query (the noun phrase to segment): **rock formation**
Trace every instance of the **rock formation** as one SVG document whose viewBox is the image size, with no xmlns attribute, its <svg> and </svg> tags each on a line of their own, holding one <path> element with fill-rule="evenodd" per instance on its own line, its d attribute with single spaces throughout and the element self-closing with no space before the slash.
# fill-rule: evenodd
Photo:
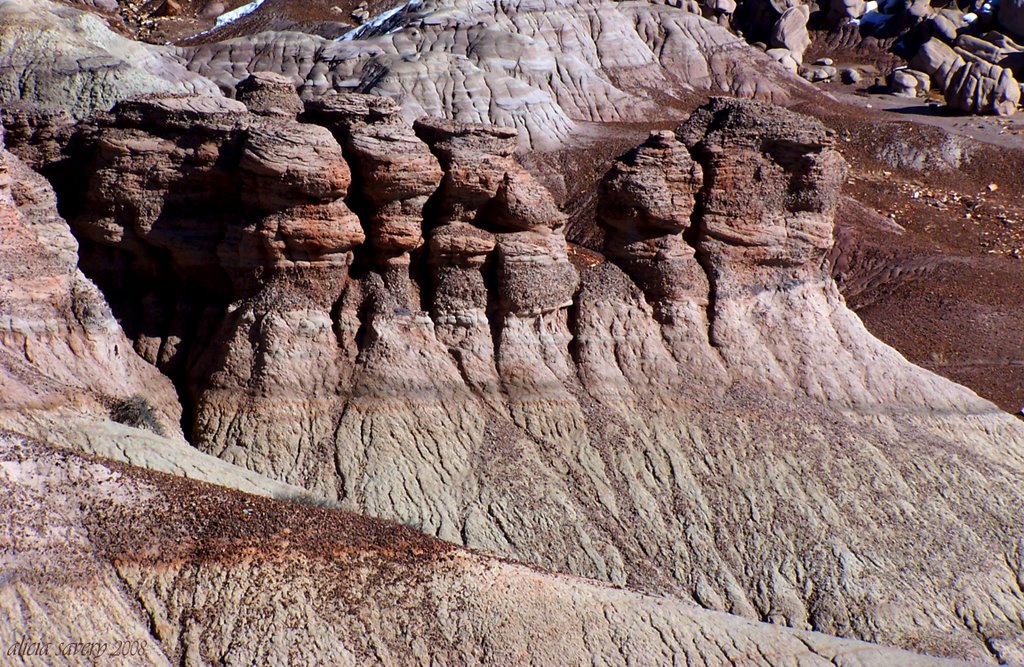
<svg viewBox="0 0 1024 667">
<path fill-rule="evenodd" d="M 444 1 L 410 6 L 376 29 L 334 40 L 295 33 L 269 33 L 187 47 L 178 52 L 189 61 L 189 68 L 229 90 L 250 72 L 265 68 L 286 74 L 309 97 L 346 89 L 378 94 L 396 99 L 407 121 L 424 115 L 446 117 L 465 122 L 486 122 L 518 128 L 521 143 L 540 148 L 557 146 L 573 134 L 579 122 L 640 120 L 657 105 L 642 89 L 674 91 L 709 90 L 782 101 L 801 86 L 771 65 L 767 57 L 745 48 L 743 42 L 723 28 L 682 7 L 665 4 L 624 4 L 599 0 L 511 8 L 491 2 Z M 561 35 L 572 34 L 579 48 L 563 49 Z M 800 41 L 799 29 L 785 29 L 787 41 Z M 589 17 L 599 13 L 604 19 L 595 25 Z"/>
<path fill-rule="evenodd" d="M 172 384 L 136 353 L 100 291 L 78 268 L 78 244 L 66 222 L 56 212 L 56 200 L 48 182 L 3 148 L 3 132 L 0 128 L 0 228 L 3 240 L 0 281 L 0 419 L 4 426 L 56 444 L 161 471 L 211 481 L 263 495 L 279 497 L 301 497 L 309 495 L 299 488 L 277 482 L 199 453 L 182 439 L 179 424 L 181 408 Z"/>
<path fill-rule="evenodd" d="M 180 414 L 177 398 L 169 382 L 135 354 L 98 289 L 78 269 L 78 244 L 65 223 L 56 213 L 56 200 L 48 182 L 3 149 L 3 135 L 0 129 L 0 211 L 4 238 L 0 268 L 3 311 L 0 338 L 3 360 L 1 367 L 4 399 L 3 409 L 27 420 L 29 412 L 53 410 L 65 404 L 106 416 L 113 404 L 144 392 L 149 396 L 154 408 L 153 431 L 177 433 Z"/>
<path fill-rule="evenodd" d="M 62 163 L 50 166 L 73 227 L 82 239 L 82 265 L 94 273 L 142 354 L 182 386 L 190 440 L 203 451 L 372 516 L 395 519 L 447 540 L 565 572 L 682 596 L 738 615 L 949 656 L 983 658 L 991 645 L 1007 661 L 1020 655 L 1019 599 L 1009 592 L 1020 573 L 1017 559 L 1021 427 L 962 387 L 913 366 L 869 334 L 844 304 L 825 264 L 845 163 L 821 123 L 765 104 L 718 99 L 697 111 L 675 132 L 659 132 L 613 165 L 600 189 L 598 222 L 605 230 L 607 261 L 574 265 L 563 232 L 566 219 L 547 190 L 517 162 L 512 130 L 440 120 L 405 125 L 392 102 L 367 96 L 342 95 L 308 102 L 301 118 L 255 116 L 235 101 L 213 98 L 143 98 L 90 118 L 66 141 Z M 927 557 L 937 536 L 959 549 L 954 561 Z M 89 191 L 75 195 L 74 179 L 66 171 L 89 174 Z M 132 270 L 131 292 L 114 277 Z M 927 610 L 928 623 L 909 621 Z"/>
<path fill-rule="evenodd" d="M 256 72 L 240 82 L 235 88 L 236 98 L 244 104 L 251 113 L 266 116 L 279 116 L 293 119 L 305 110 L 290 79 L 283 75 L 271 72 Z"/>
<path fill-rule="evenodd" d="M 140 640 L 155 664 L 222 661 L 405 662 L 420 659 L 501 664 L 522 659 L 624 663 L 650 660 L 911 663 L 918 658 L 854 640 L 969 661 L 1023 662 L 1024 432 L 1019 422 L 964 388 L 913 365 L 866 331 L 832 280 L 834 221 L 849 170 L 835 133 L 818 121 L 761 101 L 714 98 L 670 131 L 697 96 L 716 91 L 778 101 L 822 98 L 791 74 L 809 47 L 810 8 L 789 2 L 635 4 L 594 0 L 514 6 L 480 0 L 413 2 L 334 39 L 299 31 L 194 35 L 181 46 L 144 46 L 115 36 L 92 15 L 37 0 L 21 7 L 0 1 L 0 100 L 15 159 L 2 152 L 0 330 L 0 483 L 7 492 L 9 568 L 19 579 L 0 593 L 0 623 L 63 637 L 79 616 Z M 963 109 L 1009 113 L 1016 108 L 1013 46 L 915 2 L 901 5 L 896 35 L 930 23 L 914 64 Z M 289 506 L 79 457 L 75 450 L 279 498 L 292 496 L 366 515 Z M 767 54 L 754 50 L 721 24 L 754 26 Z M 70 44 L 51 62 L 38 62 L 39 46 L 59 37 Z M 276 635 L 267 618 L 293 619 L 299 636 Z M 53 593 L 68 577 L 80 582 L 73 597 Z M 541 571 L 461 550 L 465 547 L 520 561 Z M 42 518 L 65 531 L 39 533 Z M 190 2 L 169 13 L 198 12 Z"/>
</svg>

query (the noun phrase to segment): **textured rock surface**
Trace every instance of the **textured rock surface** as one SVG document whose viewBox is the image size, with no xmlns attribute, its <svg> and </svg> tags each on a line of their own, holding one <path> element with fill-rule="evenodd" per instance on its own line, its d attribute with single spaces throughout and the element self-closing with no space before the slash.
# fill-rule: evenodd
<svg viewBox="0 0 1024 667">
<path fill-rule="evenodd" d="M 307 117 L 331 128 L 357 171 L 358 181 L 356 187 L 368 219 L 369 244 L 373 248 L 378 265 L 409 265 L 408 253 L 423 244 L 422 227 L 424 204 L 437 188 L 443 174 L 437 160 L 422 141 L 417 138 L 411 127 L 398 116 L 398 107 L 385 98 L 349 93 L 317 99 L 310 103 Z"/>
<path fill-rule="evenodd" d="M 946 104 L 952 108 L 972 113 L 983 113 L 990 112 L 1000 115 L 1011 115 L 1017 111 L 1021 96 L 1021 88 L 1010 70 L 984 62 L 969 62 L 953 75 L 945 92 Z"/>
<path fill-rule="evenodd" d="M 228 89 L 258 67 L 287 74 L 307 97 L 347 88 L 395 98 L 408 121 L 426 115 L 472 122 L 487 122 L 518 128 L 521 142 L 534 147 L 554 147 L 571 137 L 582 121 L 639 121 L 659 109 L 654 90 L 682 97 L 691 91 L 723 91 L 743 96 L 783 101 L 803 86 L 724 28 L 682 8 L 667 4 L 621 3 L 598 0 L 509 5 L 491 0 L 432 0 L 401 11 L 376 29 L 363 31 L 356 38 L 333 41 L 297 33 L 266 33 L 192 47 L 179 51 L 193 69 Z"/>
<path fill-rule="evenodd" d="M 135 267 L 143 278 L 135 291 L 113 305 L 136 334 L 136 345 L 143 356 L 187 385 L 194 412 L 193 444 L 233 463 L 252 466 L 252 458 L 274 462 L 277 478 L 295 480 L 290 471 L 321 466 L 307 440 L 334 427 L 321 419 L 318 404 L 338 387 L 337 368 L 345 354 L 336 347 L 331 317 L 336 291 L 345 288 L 353 247 L 366 239 L 360 222 L 343 201 L 352 177 L 339 145 L 327 129 L 282 118 L 252 117 L 241 103 L 221 98 L 156 98 L 124 103 L 82 130 L 83 159 L 93 176 L 74 224 L 92 245 L 83 252 L 101 280 L 117 281 L 125 266 Z M 170 290 L 163 277 L 168 272 L 176 278 Z M 287 445 L 308 444 L 292 452 Z"/>
<path fill-rule="evenodd" d="M 119 100 L 149 92 L 171 92 L 219 95 L 217 88 L 208 80 L 189 71 L 166 49 L 134 42 L 115 33 L 97 16 L 43 0 L 3 0 L 0 4 L 0 106 L 22 100 L 64 109 L 79 118 L 95 110 L 106 110 Z"/>
<path fill-rule="evenodd" d="M 258 115 L 287 117 L 293 119 L 304 110 L 302 103 L 291 80 L 283 75 L 271 72 L 255 72 L 245 79 L 239 82 L 235 88 L 237 99 L 245 104 L 249 111 Z"/>
<path fill-rule="evenodd" d="M 181 409 L 172 383 L 138 355 L 118 324 L 100 291 L 78 269 L 78 245 L 66 222 L 57 215 L 53 191 L 45 180 L 3 149 L 3 129 L 0 125 L 0 270 L 0 427 L 43 438 L 52 443 L 143 467 L 281 498 L 305 497 L 303 490 L 230 465 L 195 450 L 182 439 L 179 424 Z M 137 424 L 114 424 L 120 406 L 140 395 L 152 411 L 150 417 Z"/>
<path fill-rule="evenodd" d="M 696 258 L 694 249 L 682 236 L 689 228 L 695 205 L 703 184 L 703 173 L 700 165 L 693 161 L 687 149 L 671 131 L 653 132 L 645 144 L 617 161 L 602 183 L 598 209 L 598 222 L 608 230 L 605 246 L 608 256 L 624 269 L 642 290 L 672 347 L 674 356 L 696 366 L 714 382 L 722 379 L 723 372 L 718 355 L 705 346 L 709 297 L 708 277 Z"/>
<path fill-rule="evenodd" d="M 189 350 L 176 358 L 147 356 L 187 386 L 193 440 L 204 451 L 373 516 L 395 519 L 442 538 L 565 572 L 680 595 L 733 614 L 954 657 L 1020 659 L 1020 596 L 1021 426 L 973 393 L 911 365 L 868 333 L 843 303 L 825 265 L 845 165 L 820 123 L 767 105 L 718 100 L 696 112 L 676 133 L 658 133 L 614 165 L 601 189 L 599 208 L 608 260 L 573 264 L 551 196 L 512 157 L 517 138 L 508 129 L 429 120 L 402 131 L 393 105 L 367 97 L 339 96 L 336 101 L 311 104 L 307 115 L 328 125 L 340 142 L 331 147 L 329 130 L 280 120 L 320 166 L 303 170 L 285 158 L 295 146 L 226 99 L 205 110 L 181 99 L 132 101 L 88 123 L 68 149 L 91 174 L 117 163 L 130 183 L 139 167 L 188 156 L 197 166 L 176 163 L 196 184 L 187 189 L 152 180 L 140 205 L 132 188 L 93 188 L 105 195 L 68 214 L 87 242 L 83 262 L 113 247 L 128 267 L 152 267 L 133 286 L 152 297 L 127 299 L 113 281 L 104 284 L 125 321 L 148 322 L 140 348 Z M 361 242 L 346 213 L 329 218 L 351 234 L 351 268 L 344 251 L 298 256 L 262 240 L 264 221 L 298 206 L 335 206 L 347 183 L 337 146 L 356 172 L 348 192 L 369 239 Z M 250 172 L 276 181 L 227 215 L 223 183 Z M 216 289 L 162 291 L 165 277 L 214 266 L 226 276 Z M 363 169 L 410 185 L 398 200 L 375 192 Z M 208 217 L 186 220 L 171 214 L 181 191 Z M 407 235 L 375 235 L 399 210 Z M 386 135 L 402 146 L 384 163 L 377 143 Z M 166 234 L 154 252 L 154 229 Z M 395 236 L 414 242 L 381 246 Z M 221 155 L 212 167 L 198 158 Z"/>
<path fill-rule="evenodd" d="M 771 39 L 771 47 L 784 48 L 790 51 L 798 62 L 802 62 L 803 55 L 811 43 L 807 28 L 810 11 L 806 5 L 796 5 L 785 10 L 772 28 Z"/>
<path fill-rule="evenodd" d="M 171 383 L 135 354 L 130 341 L 125 337 L 99 290 L 78 270 L 77 243 L 65 221 L 57 215 L 54 193 L 45 180 L 3 149 L 3 132 L 0 128 L 0 221 L 3 237 L 0 267 L 0 392 L 3 396 L 2 410 L 12 415 L 71 407 L 106 417 L 113 402 L 141 393 L 148 395 L 156 410 L 155 429 L 177 432 L 180 409 Z"/>
<path fill-rule="evenodd" d="M 107 73 L 139 66 L 180 93 L 202 72 L 235 97 L 180 95 L 124 100 L 73 128 L 56 113 L 5 107 L 19 153 L 53 179 L 78 243 L 81 265 L 109 302 L 105 332 L 90 330 L 76 304 L 75 250 L 39 177 L 16 178 L 19 214 L 6 205 L 11 331 L 3 376 L 14 397 L 0 424 L 71 447 L 278 497 L 309 490 L 319 501 L 402 522 L 434 536 L 555 571 L 635 587 L 655 598 L 473 556 L 389 525 L 268 504 L 48 452 L 34 444 L 11 445 L 2 473 L 28 508 L 59 507 L 24 530 L 19 511 L 3 512 L 24 558 L 4 572 L 43 569 L 33 582 L 79 576 L 82 599 L 26 587 L 0 591 L 9 625 L 68 635 L 67 618 L 138 632 L 156 662 L 275 662 L 291 650 L 303 662 L 405 662 L 444 648 L 448 662 L 513 662 L 525 655 L 580 662 L 860 661 L 894 665 L 914 659 L 807 633 L 813 630 L 972 661 L 1023 662 L 1024 436 L 1020 424 L 970 392 L 910 364 L 870 335 L 845 305 L 830 277 L 833 221 L 847 169 L 831 134 L 816 121 L 757 103 L 714 100 L 673 132 L 659 132 L 615 161 L 572 223 L 592 226 L 600 242 L 586 251 L 565 240 L 569 216 L 544 184 L 586 179 L 586 155 L 562 153 L 556 174 L 521 167 L 516 148 L 565 145 L 608 131 L 645 132 L 692 94 L 718 90 L 781 100 L 808 88 L 697 12 L 702 7 L 597 2 L 514 5 L 461 0 L 412 5 L 341 40 L 276 31 L 188 47 L 127 52 Z M 966 32 L 952 46 L 925 54 L 928 73 L 973 110 L 1011 110 L 1001 64 L 1012 45 Z M 70 42 L 121 44 L 82 15 L 40 3 L 42 22 L 11 22 L 29 36 L 3 75 L 54 71 L 38 58 L 38 30 L 84 26 Z M 795 66 L 807 9 L 780 1 L 704 7 L 721 22 L 748 22 L 757 3 L 769 27 L 800 14 L 780 59 Z M 96 574 L 55 568 L 23 547 L 61 516 L 74 520 L 64 533 Z M 83 109 L 105 109 L 135 89 L 92 74 L 90 58 L 76 55 L 69 71 Z M 107 398 L 150 392 L 167 439 L 106 420 Z M 21 323 L 38 313 L 52 330 L 40 355 Z M 169 383 L 141 359 L 175 381 L 190 450 L 175 431 L 179 409 Z M 274 633 L 269 617 L 303 629 L 299 641 Z M 923 19 L 926 2 L 898 7 L 901 22 Z M 65 107 L 55 93 L 23 96 L 16 97 Z M 63 537 L 39 547 L 59 555 Z M 408 123 L 424 112 L 449 118 Z"/>
<path fill-rule="evenodd" d="M 0 438 L 0 507 L 3 515 L 0 555 L 6 579 L 0 591 L 0 639 L 6 647 L 24 638 L 51 644 L 49 656 L 28 656 L 20 664 L 95 664 L 94 648 L 105 657 L 127 643 L 135 665 L 209 664 L 217 662 L 368 664 L 409 664 L 427 660 L 466 665 L 506 665 L 514 662 L 629 664 L 651 660 L 711 664 L 757 661 L 762 664 L 942 665 L 945 661 L 808 632 L 789 630 L 700 609 L 694 605 L 551 574 L 464 551 L 395 525 L 339 512 L 268 501 L 208 486 L 78 457 L 3 434 Z M 65 655 L 76 640 L 89 655 Z"/>
<path fill-rule="evenodd" d="M 947 106 L 958 111 L 977 114 L 990 113 L 1006 116 L 1016 113 L 1020 104 L 1021 90 L 1017 75 L 1024 74 L 1024 57 L 1020 46 L 1004 35 L 993 31 L 971 35 L 973 24 L 969 26 L 956 12 L 956 22 L 942 14 L 935 13 L 927 20 L 932 36 L 924 41 L 909 58 L 910 66 L 931 76 L 932 83 L 944 94 Z"/>
</svg>

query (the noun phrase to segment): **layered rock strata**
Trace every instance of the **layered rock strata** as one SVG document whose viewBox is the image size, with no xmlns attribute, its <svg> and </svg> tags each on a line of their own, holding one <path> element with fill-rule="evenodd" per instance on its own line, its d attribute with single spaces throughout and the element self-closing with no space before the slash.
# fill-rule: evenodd
<svg viewBox="0 0 1024 667">
<path fill-rule="evenodd" d="M 56 445 L 194 479 L 200 479 L 271 497 L 302 498 L 311 495 L 303 489 L 270 479 L 198 452 L 183 440 L 180 428 L 181 408 L 172 383 L 136 353 L 97 286 L 84 276 L 78 265 L 79 245 L 65 221 L 57 213 L 54 192 L 44 179 L 3 148 L 3 129 L 0 125 L 0 234 L 3 240 L 0 261 L 0 425 Z M 41 154 L 55 154 L 48 130 L 34 133 Z"/>
<path fill-rule="evenodd" d="M 706 608 L 956 657 L 1017 659 L 1021 650 L 1018 595 L 1022 453 L 1020 425 L 967 390 L 913 366 L 869 335 L 843 303 L 825 265 L 844 165 L 827 130 L 812 120 L 759 103 L 717 100 L 699 110 L 675 133 L 659 133 L 615 164 L 601 188 L 598 223 L 605 227 L 607 261 L 573 264 L 562 231 L 565 219 L 549 195 L 512 157 L 517 139 L 509 130 L 436 120 L 401 129 L 393 104 L 361 95 L 309 103 L 304 118 L 330 126 L 254 117 L 236 103 L 177 98 L 137 100 L 87 122 L 66 148 L 71 164 L 91 175 L 96 195 L 66 199 L 72 224 L 83 240 L 83 265 L 112 253 L 150 299 L 128 299 L 113 280 L 97 279 L 127 323 L 138 348 L 185 386 L 193 442 L 206 451 L 368 514 L 398 520 L 439 537 L 565 572 L 691 597 Z M 114 165 L 137 190 L 103 186 L 104 165 Z M 173 165 L 182 181 L 165 181 L 152 165 Z M 957 553 L 940 561 L 926 555 L 952 544 Z M 190 218 L 174 214 L 180 197 L 189 197 Z M 164 359 L 154 349 L 188 350 Z M 376 192 L 377 178 L 394 185 Z"/>
</svg>

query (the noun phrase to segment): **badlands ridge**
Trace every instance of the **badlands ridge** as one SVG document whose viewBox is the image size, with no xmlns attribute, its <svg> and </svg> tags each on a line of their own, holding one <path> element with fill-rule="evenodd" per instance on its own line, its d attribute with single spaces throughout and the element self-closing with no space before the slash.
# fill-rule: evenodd
<svg viewBox="0 0 1024 667">
<path fill-rule="evenodd" d="M 0 518 L 0 650 L 50 641 L 49 656 L 22 656 L 24 664 L 94 664 L 90 656 L 59 654 L 62 642 L 132 642 L 136 654 L 118 664 L 913 664 L 1024 663 L 1024 423 L 964 386 L 918 366 L 870 332 L 840 292 L 892 300 L 918 232 L 877 214 L 859 186 L 886 158 L 893 179 L 989 179 L 1013 195 L 1013 146 L 964 149 L 955 168 L 941 148 L 958 136 L 908 123 L 865 130 L 864 119 L 696 7 L 601 1 L 504 4 L 463 0 L 412 4 L 343 38 L 291 30 L 252 32 L 228 25 L 171 46 L 140 42 L 105 1 L 84 9 L 37 0 L 0 1 L 0 275 Z M 914 129 L 875 153 L 869 134 Z M 977 280 L 978 262 L 963 255 L 961 281 Z M 927 287 L 939 272 L 928 267 L 913 274 Z M 895 250 L 870 245 L 882 238 L 903 239 Z M 983 168 L 993 154 L 1011 171 Z"/>
</svg>

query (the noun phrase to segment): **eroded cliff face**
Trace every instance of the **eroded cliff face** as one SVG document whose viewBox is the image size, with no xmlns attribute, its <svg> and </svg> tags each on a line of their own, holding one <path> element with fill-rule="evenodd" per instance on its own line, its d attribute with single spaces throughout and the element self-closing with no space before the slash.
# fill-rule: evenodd
<svg viewBox="0 0 1024 667">
<path fill-rule="evenodd" d="M 179 434 L 180 407 L 172 386 L 166 378 L 132 352 L 132 343 L 125 337 L 99 290 L 78 269 L 78 244 L 65 223 L 57 214 L 55 196 L 48 182 L 3 148 L 4 134 L 0 128 L 0 220 L 3 237 L 0 265 L 0 347 L 3 357 L 0 374 L 4 399 L 2 408 L 14 418 L 28 419 L 30 413 L 69 408 L 106 415 L 114 403 L 144 391 L 155 409 L 155 429 Z"/>
<path fill-rule="evenodd" d="M 1016 422 L 963 388 L 913 366 L 868 334 L 844 304 L 825 265 L 845 164 L 825 128 L 813 120 L 761 103 L 714 99 L 674 132 L 660 132 L 616 162 L 600 187 L 597 222 L 605 231 L 604 256 L 581 252 L 564 240 L 565 219 L 550 194 L 513 156 L 518 139 L 512 130 L 436 120 L 406 124 L 392 101 L 361 95 L 336 95 L 298 106 L 273 77 L 247 83 L 251 110 L 226 98 L 168 97 L 132 100 L 87 120 L 63 144 L 63 158 L 47 167 L 81 246 L 81 266 L 101 286 L 140 355 L 176 380 L 185 406 L 190 441 L 201 450 L 372 516 L 394 519 L 447 540 L 560 571 L 692 598 L 704 606 L 744 616 L 957 657 L 1020 660 L 1023 433 Z"/>
<path fill-rule="evenodd" d="M 270 479 L 199 452 L 186 442 L 181 431 L 181 404 L 171 381 L 137 353 L 100 290 L 79 270 L 79 245 L 66 221 L 57 213 L 55 194 L 47 181 L 4 148 L 4 133 L 0 127 L 0 233 L 3 241 L 0 262 L 0 420 L 4 427 L 56 445 L 194 479 L 206 480 L 271 497 L 302 498 L 309 495 L 300 488 Z M 68 138 L 59 117 L 21 115 L 12 143 L 19 143 L 36 162 L 59 154 L 56 137 Z"/>
</svg>

